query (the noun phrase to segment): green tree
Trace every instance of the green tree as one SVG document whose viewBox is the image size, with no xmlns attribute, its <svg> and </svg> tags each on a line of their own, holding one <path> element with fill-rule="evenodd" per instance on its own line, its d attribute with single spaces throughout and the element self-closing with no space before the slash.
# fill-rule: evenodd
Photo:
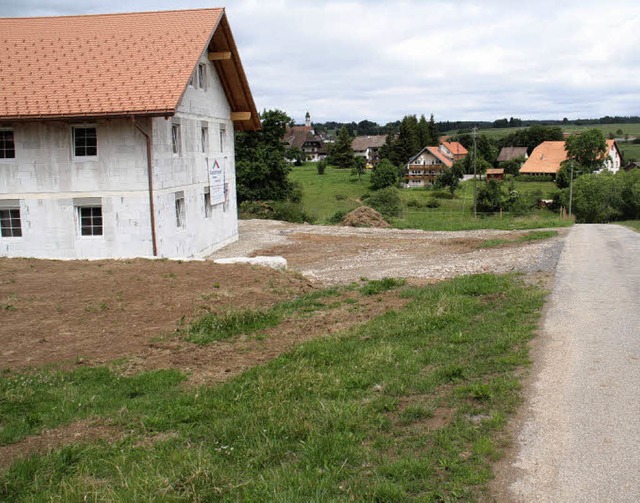
<svg viewBox="0 0 640 503">
<path fill-rule="evenodd" d="M 290 197 L 293 192 L 293 187 L 287 177 L 291 169 L 286 160 L 286 152 L 282 141 L 287 125 L 291 120 L 284 111 L 277 110 L 264 111 L 261 115 L 262 127 L 259 131 L 237 132 L 235 142 L 236 168 L 236 179 L 238 202 L 265 200 L 281 201 Z"/>
<path fill-rule="evenodd" d="M 500 163 L 499 166 L 504 169 L 505 174 L 510 174 L 516 176 L 519 174 L 519 171 L 523 164 L 524 164 L 525 160 L 524 156 L 519 156 L 517 157 Z"/>
<path fill-rule="evenodd" d="M 296 166 L 301 166 L 306 160 L 306 155 L 300 148 L 292 147 L 285 150 L 285 156 L 287 160 L 291 162 Z"/>
<path fill-rule="evenodd" d="M 551 127 L 539 125 L 535 125 L 528 128 L 516 131 L 506 136 L 498 142 L 498 147 L 512 146 L 519 147 L 526 147 L 529 155 L 537 145 L 545 141 L 562 141 L 564 138 L 561 127 Z"/>
<path fill-rule="evenodd" d="M 491 179 L 486 182 L 484 186 L 479 189 L 477 195 L 477 207 L 479 211 L 486 212 L 494 212 L 506 208 L 509 202 L 509 195 L 505 193 L 502 182 L 494 179 Z"/>
<path fill-rule="evenodd" d="M 345 125 L 339 131 L 336 141 L 332 146 L 330 150 L 330 158 L 329 162 L 338 168 L 349 169 L 353 167 L 355 162 L 354 151 L 353 153 L 352 145 L 353 139 Z"/>
<path fill-rule="evenodd" d="M 397 185 L 399 181 L 399 175 L 398 168 L 391 163 L 390 161 L 385 159 L 379 162 L 374 168 L 371 174 L 370 181 L 372 190 L 379 190 L 388 187 Z"/>
<path fill-rule="evenodd" d="M 352 173 L 358 176 L 358 181 L 361 181 L 361 177 L 366 171 L 366 161 L 364 157 L 360 156 L 359 156 L 355 158 L 354 163 L 352 170 Z"/>
<path fill-rule="evenodd" d="M 386 217 L 397 217 L 401 214 L 402 208 L 401 199 L 399 191 L 396 187 L 389 186 L 373 192 L 366 200 L 366 204 L 368 205 Z"/>
<path fill-rule="evenodd" d="M 324 175 L 328 163 L 327 162 L 325 159 L 323 159 L 319 161 L 318 162 L 316 166 L 317 172 L 320 175 Z"/>
<path fill-rule="evenodd" d="M 440 137 L 437 127 L 435 123 L 434 116 L 432 113 L 428 123 L 427 146 L 438 146 Z"/>
<path fill-rule="evenodd" d="M 601 130 L 593 128 L 585 131 L 580 134 L 569 136 L 566 140 L 565 147 L 569 160 L 574 160 L 579 167 L 579 169 L 585 173 L 591 173 L 603 167 L 607 148 L 605 139 Z"/>
<path fill-rule="evenodd" d="M 446 188 L 448 187 L 451 194 L 453 195 L 455 191 L 458 187 L 463 176 L 463 166 L 462 161 L 458 161 L 451 166 L 453 167 L 445 169 L 436 179 L 435 185 L 439 187 Z"/>
</svg>

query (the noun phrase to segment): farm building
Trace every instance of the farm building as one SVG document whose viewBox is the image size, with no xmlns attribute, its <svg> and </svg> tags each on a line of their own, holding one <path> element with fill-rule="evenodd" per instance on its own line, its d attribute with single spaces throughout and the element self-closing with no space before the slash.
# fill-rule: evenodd
<svg viewBox="0 0 640 503">
<path fill-rule="evenodd" d="M 352 148 L 356 157 L 362 157 L 366 159 L 367 164 L 374 165 L 379 161 L 379 150 L 386 142 L 386 135 L 372 135 L 370 136 L 358 136 L 353 139 L 352 144 Z"/>
<path fill-rule="evenodd" d="M 529 175 L 551 175 L 555 176 L 561 168 L 561 163 L 567 160 L 567 154 L 564 141 L 545 141 L 537 146 L 523 165 L 520 170 L 520 174 Z M 606 142 L 607 153 L 604 161 L 604 169 L 608 170 L 615 173 L 619 170 L 622 164 L 622 156 L 615 140 L 607 139 Z"/>
<path fill-rule="evenodd" d="M 528 156 L 526 147 L 503 147 L 500 152 L 497 159 L 497 163 L 510 161 L 515 159 L 522 158 L 526 160 Z"/>
<path fill-rule="evenodd" d="M 0 82 L 0 255 L 48 258 L 200 257 L 237 238 L 234 143 L 233 130 L 256 130 L 261 125 L 224 9 L 195 10 L 38 18 L 0 18 L 0 54 L 4 70 Z"/>
<path fill-rule="evenodd" d="M 453 164 L 453 160 L 443 154 L 439 148 L 434 146 L 427 146 L 411 159 L 406 166 L 406 170 L 405 181 L 406 187 L 420 187 L 432 185 L 436 179 L 446 168 L 450 168 Z"/>
</svg>

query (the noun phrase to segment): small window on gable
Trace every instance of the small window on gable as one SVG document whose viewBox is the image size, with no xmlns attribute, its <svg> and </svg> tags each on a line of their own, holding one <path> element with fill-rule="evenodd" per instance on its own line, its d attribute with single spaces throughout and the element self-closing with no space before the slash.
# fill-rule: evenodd
<svg viewBox="0 0 640 503">
<path fill-rule="evenodd" d="M 20 212 L 19 200 L 2 200 L 0 203 L 0 237 L 21 237 L 22 235 Z"/>
<path fill-rule="evenodd" d="M 208 153 L 209 147 L 209 137 L 208 126 L 204 125 L 202 126 L 201 127 L 201 152 L 204 153 Z"/>
<path fill-rule="evenodd" d="M 75 158 L 86 157 L 93 157 L 97 156 L 97 131 L 95 126 L 75 126 L 72 128 L 73 144 L 73 154 Z"/>
<path fill-rule="evenodd" d="M 198 88 L 202 89 L 206 89 L 206 68 L 205 64 L 201 63 L 199 63 L 197 69 L 197 80 Z"/>
<path fill-rule="evenodd" d="M 224 124 L 220 124 L 219 130 L 220 134 L 220 152 L 224 153 L 227 149 L 227 140 L 226 125 Z"/>
<path fill-rule="evenodd" d="M 102 202 L 100 198 L 76 198 L 74 201 L 74 206 L 76 209 L 76 214 L 79 231 L 80 236 L 103 236 L 103 225 Z"/>
<path fill-rule="evenodd" d="M 175 193 L 175 202 L 176 220 L 176 224 L 178 228 L 185 228 L 185 205 L 184 192 L 180 191 Z"/>
<path fill-rule="evenodd" d="M 15 159 L 15 146 L 13 130 L 11 129 L 0 129 L 0 159 Z"/>
<path fill-rule="evenodd" d="M 194 87 L 195 80 L 194 76 L 193 72 L 189 80 L 188 85 L 190 87 Z"/>
<path fill-rule="evenodd" d="M 171 127 L 171 135 L 172 149 L 172 153 L 176 155 L 180 155 L 181 149 L 181 139 L 180 124 L 173 123 Z"/>
</svg>

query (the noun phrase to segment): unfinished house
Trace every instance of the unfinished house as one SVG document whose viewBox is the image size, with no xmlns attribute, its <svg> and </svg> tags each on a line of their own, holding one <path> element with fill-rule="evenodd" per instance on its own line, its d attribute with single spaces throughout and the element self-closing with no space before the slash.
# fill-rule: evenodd
<svg viewBox="0 0 640 503">
<path fill-rule="evenodd" d="M 0 57 L 3 67 L 0 83 L 0 256 L 53 258 L 202 257 L 237 238 L 234 142 L 234 130 L 257 130 L 261 125 L 224 9 L 193 10 L 61 17 L 0 19 Z"/>
</svg>

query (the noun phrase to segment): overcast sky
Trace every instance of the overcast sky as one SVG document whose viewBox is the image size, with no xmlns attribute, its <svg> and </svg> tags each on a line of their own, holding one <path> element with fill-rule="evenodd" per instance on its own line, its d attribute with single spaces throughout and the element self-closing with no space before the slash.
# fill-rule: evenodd
<svg viewBox="0 0 640 503">
<path fill-rule="evenodd" d="M 258 109 L 280 108 L 301 123 L 308 109 L 315 122 L 372 120 L 383 124 L 409 114 L 434 114 L 437 120 L 491 120 L 511 116 L 530 119 L 594 118 L 606 115 L 640 115 L 640 0 L 522 1 L 512 0 L 456 1 L 414 0 L 394 1 L 372 0 L 226 0 L 226 5 L 197 0 L 0 0 L 0 17 L 139 11 L 225 6 Z"/>
</svg>

